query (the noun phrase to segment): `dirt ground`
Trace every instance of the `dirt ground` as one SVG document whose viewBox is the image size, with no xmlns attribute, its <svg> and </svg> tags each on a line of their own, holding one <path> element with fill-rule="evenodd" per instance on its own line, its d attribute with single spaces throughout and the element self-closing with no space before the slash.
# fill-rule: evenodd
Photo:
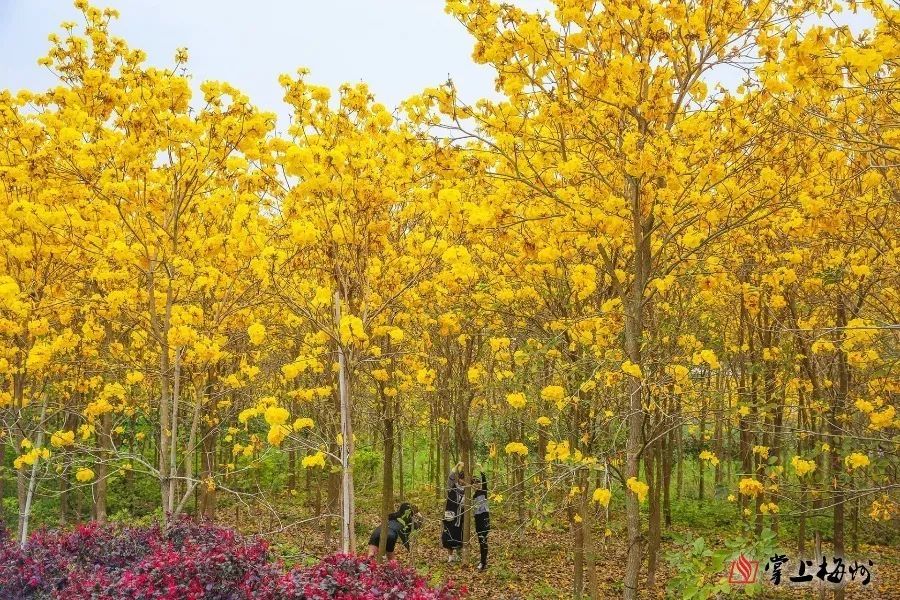
<svg viewBox="0 0 900 600">
<path fill-rule="evenodd" d="M 437 514 L 427 514 L 424 527 L 415 534 L 411 551 L 398 547 L 396 558 L 401 564 L 412 565 L 432 583 L 452 581 L 468 590 L 469 598 L 497 600 L 529 600 L 571 598 L 573 575 L 572 537 L 568 531 L 520 531 L 492 515 L 494 526 L 489 538 L 490 546 L 489 570 L 478 572 L 478 546 L 476 540 L 467 548 L 460 563 L 448 564 L 446 553 L 440 546 L 441 523 Z M 311 562 L 331 552 L 325 542 L 322 523 L 298 517 L 293 520 L 283 514 L 278 521 L 268 518 L 249 520 L 231 511 L 223 512 L 222 517 L 233 522 L 235 515 L 239 520 L 236 525 L 247 533 L 263 533 L 273 545 L 273 550 L 290 562 L 304 561 Z M 845 587 L 847 600 L 900 600 L 900 549 L 881 546 L 862 546 L 858 555 L 875 561 L 873 581 L 864 588 L 854 581 Z M 618 529 L 613 535 L 598 542 L 597 575 L 601 599 L 621 597 L 626 551 L 624 537 Z M 816 587 L 788 588 L 783 582 L 779 588 L 766 584 L 756 598 L 777 600 L 790 598 L 818 600 L 833 597 L 829 591 L 822 597 Z M 363 511 L 358 516 L 357 539 L 361 553 L 370 531 L 378 522 L 376 514 Z M 656 589 L 649 591 L 643 578 L 641 598 L 669 598 L 666 592 L 667 564 L 661 560 Z M 729 595 L 734 598 L 747 597 L 741 590 Z M 760 565 L 759 579 L 767 578 Z M 668 549 L 664 541 L 662 555 Z"/>
</svg>

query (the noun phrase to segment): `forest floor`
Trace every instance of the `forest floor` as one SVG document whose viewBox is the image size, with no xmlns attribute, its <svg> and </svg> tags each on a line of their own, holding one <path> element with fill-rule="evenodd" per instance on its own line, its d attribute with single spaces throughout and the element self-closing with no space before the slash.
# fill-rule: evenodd
<svg viewBox="0 0 900 600">
<path fill-rule="evenodd" d="M 489 568 L 486 572 L 478 572 L 478 544 L 473 540 L 461 563 L 448 564 L 446 553 L 440 546 L 440 513 L 436 510 L 422 510 L 426 517 L 425 526 L 415 534 L 411 553 L 398 545 L 396 559 L 402 564 L 413 565 L 434 584 L 449 580 L 466 587 L 472 598 L 496 600 L 529 600 L 571 598 L 573 575 L 572 533 L 565 529 L 519 530 L 504 510 L 492 510 Z M 311 562 L 334 551 L 326 545 L 321 521 L 309 519 L 309 510 L 286 497 L 284 505 L 278 507 L 279 519 L 258 518 L 251 521 L 231 510 L 221 511 L 220 518 L 249 533 L 264 533 L 276 552 L 289 562 Z M 900 547 L 861 544 L 856 557 L 871 560 L 875 563 L 873 581 L 864 588 L 854 581 L 845 587 L 847 600 L 900 600 Z M 627 548 L 623 523 L 614 521 L 608 524 L 612 534 L 604 539 L 602 530 L 597 532 L 597 576 L 600 598 L 621 597 Z M 772 600 L 794 598 L 831 598 L 831 593 L 821 596 L 817 587 L 789 587 L 783 582 L 777 587 L 766 584 L 756 597 Z M 676 545 L 664 535 L 655 592 L 642 591 L 641 598 L 667 598 L 666 583 L 672 569 L 663 556 Z M 377 510 L 367 508 L 364 502 L 358 513 L 357 534 L 358 550 L 364 553 L 369 531 L 378 524 Z M 707 536 L 713 546 L 716 542 L 716 531 L 697 527 L 676 526 L 676 530 Z M 760 581 L 769 577 L 760 563 L 758 577 Z M 729 597 L 746 597 L 742 591 L 735 591 Z M 640 588 L 646 590 L 645 571 Z M 782 539 L 785 548 L 793 545 Z M 720 532 L 720 538 L 731 534 Z"/>
</svg>

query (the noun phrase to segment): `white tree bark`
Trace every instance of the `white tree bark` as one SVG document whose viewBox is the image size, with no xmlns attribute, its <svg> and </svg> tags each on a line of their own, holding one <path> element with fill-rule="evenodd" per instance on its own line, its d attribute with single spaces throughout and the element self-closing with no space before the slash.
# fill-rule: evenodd
<svg viewBox="0 0 900 600">
<path fill-rule="evenodd" d="M 25 501 L 20 518 L 21 525 L 19 533 L 19 537 L 20 547 L 24 548 L 27 541 L 30 515 L 37 479 L 40 457 L 37 457 L 32 465 Z M 41 448 L 43 444 L 44 434 L 44 423 L 48 399 L 46 393 L 43 394 L 41 411 L 37 437 L 35 448 Z"/>
<path fill-rule="evenodd" d="M 350 396 L 350 380 L 348 370 L 347 358 L 343 345 L 338 341 L 338 357 L 339 369 L 338 380 L 340 403 L 341 437 L 341 465 L 342 469 L 341 492 L 341 521 L 342 525 L 341 550 L 344 554 L 355 551 L 354 486 L 351 460 L 353 449 L 353 441 Z M 334 300 L 335 323 L 339 328 L 341 316 L 341 299 L 339 293 L 335 291 Z"/>
</svg>

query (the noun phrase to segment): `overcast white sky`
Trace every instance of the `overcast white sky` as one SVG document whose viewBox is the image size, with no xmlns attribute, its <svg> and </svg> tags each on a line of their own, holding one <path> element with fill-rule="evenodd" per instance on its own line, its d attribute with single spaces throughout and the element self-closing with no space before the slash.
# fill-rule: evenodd
<svg viewBox="0 0 900 600">
<path fill-rule="evenodd" d="M 216 79 L 230 82 L 248 94 L 253 102 L 265 109 L 283 112 L 282 91 L 276 80 L 280 73 L 294 73 L 301 65 L 311 69 L 310 81 L 334 88 L 345 82 L 367 82 L 378 100 L 391 107 L 428 86 L 436 86 L 452 76 L 466 98 L 477 98 L 493 92 L 493 71 L 471 62 L 473 40 L 462 26 L 443 11 L 443 0 L 93 0 L 97 6 L 114 6 L 122 13 L 112 32 L 126 39 L 131 46 L 146 50 L 150 64 L 171 65 L 176 47 L 187 46 L 190 57 L 189 70 L 196 80 Z M 48 49 L 47 34 L 57 31 L 60 21 L 82 21 L 70 0 L 0 0 L 0 88 L 37 89 L 53 84 L 50 74 L 35 62 Z M 547 7 L 547 0 L 516 0 L 517 4 L 529 8 Z"/>
<path fill-rule="evenodd" d="M 464 98 L 471 99 L 493 94 L 493 70 L 473 63 L 470 57 L 474 42 L 461 25 L 443 11 L 443 0 L 93 0 L 97 6 L 114 6 L 122 13 L 112 31 L 147 53 L 150 64 L 171 65 L 176 47 L 187 46 L 190 56 L 189 70 L 198 82 L 207 79 L 226 80 L 246 92 L 259 107 L 286 115 L 277 76 L 304 66 L 312 70 L 310 81 L 334 88 L 344 82 L 367 81 L 378 100 L 390 107 L 425 87 L 438 85 L 451 75 Z M 0 0 L 0 89 L 40 89 L 53 84 L 50 74 L 35 62 L 48 48 L 47 36 L 64 20 L 82 21 L 70 0 Z M 868 16 L 844 16 L 857 33 L 872 22 Z M 547 8 L 549 0 L 506 0 L 530 9 Z"/>
</svg>

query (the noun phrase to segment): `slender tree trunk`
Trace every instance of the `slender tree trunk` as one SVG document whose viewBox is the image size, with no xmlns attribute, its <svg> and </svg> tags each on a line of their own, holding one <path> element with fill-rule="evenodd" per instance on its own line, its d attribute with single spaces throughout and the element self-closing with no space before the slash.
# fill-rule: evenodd
<svg viewBox="0 0 900 600">
<path fill-rule="evenodd" d="M 20 514 L 21 528 L 19 533 L 20 547 L 24 548 L 27 541 L 30 517 L 34 494 L 36 487 L 40 458 L 36 458 L 32 466 L 27 488 L 23 510 Z M 42 393 L 42 404 L 35 449 L 43 447 L 46 411 L 48 400 L 46 392 Z M 24 473 L 24 468 L 19 470 Z"/>
<path fill-rule="evenodd" d="M 0 442 L 0 507 L 3 507 L 3 500 L 5 497 L 5 483 L 6 479 L 5 475 L 6 471 L 5 465 L 6 457 L 6 444 Z"/>
<path fill-rule="evenodd" d="M 395 445 L 397 449 L 397 457 L 398 475 L 397 479 L 398 483 L 398 489 L 399 501 L 401 502 L 405 501 L 404 461 L 403 447 L 402 424 L 396 429 L 396 441 Z M 394 413 L 396 418 L 399 418 L 399 402 L 395 406 Z"/>
<path fill-rule="evenodd" d="M 675 432 L 675 448 L 672 450 L 675 455 L 675 468 L 677 469 L 676 480 L 676 499 L 681 500 L 683 491 L 683 465 L 684 461 L 683 442 L 683 429 L 680 423 Z M 679 410 L 680 412 L 680 400 L 678 400 Z"/>
<path fill-rule="evenodd" d="M 203 419 L 201 430 L 202 439 L 200 444 L 201 448 L 200 473 L 204 483 L 200 488 L 201 492 L 200 513 L 203 518 L 211 520 L 216 520 L 216 488 L 205 483 L 214 481 L 216 473 L 216 438 L 217 426 L 209 424 L 208 419 Z M 214 416 L 216 403 L 212 400 L 212 388 L 214 377 L 214 370 L 208 370 L 207 375 L 206 390 L 204 394 L 204 398 L 212 409 Z"/>
<path fill-rule="evenodd" d="M 834 493 L 833 498 L 833 550 L 835 556 L 844 556 L 845 550 L 844 530 L 845 526 L 845 504 L 846 498 L 840 476 L 836 475 L 841 471 L 840 459 L 841 430 L 837 420 L 843 415 L 849 391 L 850 379 L 850 370 L 847 355 L 840 344 L 836 344 L 837 348 L 838 369 L 838 383 L 836 392 L 833 397 L 833 401 L 828 421 L 828 431 L 831 436 L 831 468 L 833 476 Z M 836 324 L 842 342 L 845 336 L 844 329 L 847 324 L 847 318 L 844 298 L 839 295 Z M 843 600 L 845 595 L 843 587 L 834 589 L 834 600 Z"/>
<path fill-rule="evenodd" d="M 379 542 L 379 558 L 384 558 L 386 551 L 388 532 L 388 515 L 393 511 L 393 480 L 394 476 L 393 469 L 394 441 L 394 420 L 391 408 L 392 402 L 380 389 L 383 414 L 383 464 L 381 522 L 381 528 Z"/>
<path fill-rule="evenodd" d="M 333 471 L 328 474 L 327 483 L 328 481 L 326 502 L 327 514 L 324 525 L 324 545 L 329 549 L 335 547 L 332 538 L 334 527 L 334 516 L 339 514 L 340 508 L 340 499 L 341 475 L 339 471 Z"/>
<path fill-rule="evenodd" d="M 633 600 L 637 598 L 639 573 L 642 559 L 642 549 L 643 541 L 639 501 L 634 493 L 626 491 L 625 498 L 627 533 L 628 544 L 624 583 L 624 600 Z M 628 431 L 626 442 L 626 478 L 638 477 L 643 423 L 642 396 L 642 381 L 635 377 L 628 377 L 629 411 L 627 419 Z M 641 364 L 640 348 L 641 320 L 640 295 L 629 300 L 630 311 L 626 319 L 626 336 L 627 353 L 631 362 L 637 365 Z"/>
<path fill-rule="evenodd" d="M 177 463 L 179 414 L 181 390 L 181 348 L 176 348 L 175 352 L 173 374 L 174 381 L 172 397 L 171 414 L 171 439 L 169 447 L 168 490 L 168 503 L 169 513 L 174 516 L 176 498 L 178 483 L 178 461 Z"/>
<path fill-rule="evenodd" d="M 63 465 L 59 480 L 60 486 L 60 526 L 65 527 L 69 521 L 72 491 L 69 479 L 70 471 L 68 461 L 65 457 L 69 452 L 66 448 L 61 448 L 60 451 L 63 455 Z M 77 416 L 73 413 L 67 413 L 63 425 L 63 430 L 70 431 L 75 429 L 77 422 Z M 5 451 L 5 445 L 0 444 L 0 465 L 4 465 Z M 0 506 L 2 506 L 2 493 L 0 493 Z"/>
<path fill-rule="evenodd" d="M 668 431 L 661 439 L 662 447 L 662 498 L 664 521 L 666 527 L 671 527 L 672 523 L 672 519 L 670 495 L 672 466 L 673 440 L 674 432 L 671 428 L 671 423 L 668 419 L 666 423 Z"/>
<path fill-rule="evenodd" d="M 94 485 L 94 518 L 100 523 L 105 523 L 107 519 L 108 464 L 111 457 L 112 447 L 111 431 L 112 427 L 111 415 L 107 413 L 101 416 L 100 430 L 98 437 L 99 451 L 99 459 L 96 465 L 96 481 Z"/>
<path fill-rule="evenodd" d="M 657 474 L 659 469 L 656 446 L 655 442 L 650 445 L 645 452 L 644 460 L 645 472 L 649 488 L 648 492 L 649 502 L 648 545 L 647 554 L 648 558 L 647 571 L 647 586 L 652 591 L 655 587 L 655 582 L 658 559 L 658 553 L 661 541 L 661 523 L 660 498 L 661 488 Z"/>
<path fill-rule="evenodd" d="M 574 564 L 573 587 L 573 596 L 574 600 L 579 600 L 582 598 L 584 583 L 584 537 L 583 516 L 579 514 L 581 506 L 577 505 L 573 507 L 570 505 L 569 509 L 571 526 L 574 538 Z M 583 520 L 578 522 L 576 515 Z"/>
<path fill-rule="evenodd" d="M 163 526 L 167 527 L 168 520 L 172 507 L 169 501 L 169 487 L 170 483 L 169 456 L 172 439 L 170 406 L 171 400 L 170 396 L 169 373 L 170 369 L 168 335 L 172 306 L 172 284 L 170 279 L 167 285 L 165 310 L 161 324 L 156 311 L 155 298 L 155 261 L 151 260 L 150 269 L 148 273 L 148 291 L 151 328 L 159 344 L 160 364 L 159 441 L 157 450 Z"/>
<path fill-rule="evenodd" d="M 698 460 L 698 500 L 702 503 L 705 498 L 705 460 Z M 701 411 L 699 432 L 701 447 L 705 446 L 706 418 L 706 413 L 703 400 L 701 400 Z"/>
<path fill-rule="evenodd" d="M 339 344 L 338 349 L 340 413 L 342 442 L 341 447 L 341 500 L 342 542 L 341 549 L 343 553 L 350 553 L 355 551 L 355 523 L 354 488 L 352 464 L 353 444 L 353 435 L 351 405 L 350 399 L 351 393 L 351 386 L 348 360 L 343 345 Z M 334 302 L 335 325 L 339 324 L 341 319 L 341 299 L 339 293 L 335 291 Z"/>
<path fill-rule="evenodd" d="M 582 540 L 584 549 L 585 567 L 587 572 L 588 588 L 588 595 L 591 600 L 595 600 L 599 597 L 598 582 L 596 570 L 596 557 L 592 534 L 593 512 L 589 502 L 589 492 L 588 488 L 589 478 L 589 474 L 585 469 L 582 475 L 581 512 L 583 518 L 582 527 Z"/>
</svg>

